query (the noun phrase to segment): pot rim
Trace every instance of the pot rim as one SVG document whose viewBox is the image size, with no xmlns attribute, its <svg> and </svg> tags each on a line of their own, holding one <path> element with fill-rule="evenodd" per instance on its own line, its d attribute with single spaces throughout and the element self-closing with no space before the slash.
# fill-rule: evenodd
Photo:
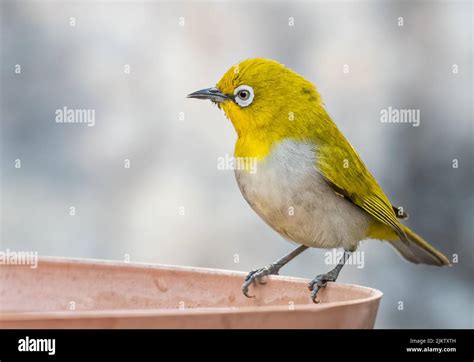
<svg viewBox="0 0 474 362">
<path fill-rule="evenodd" d="M 202 307 L 178 309 L 163 308 L 145 309 L 108 309 L 69 311 L 15 312 L 0 312 L 0 321 L 9 321 L 66 319 L 132 317 L 142 317 L 163 316 L 174 317 L 194 315 L 213 315 L 267 313 L 291 313 L 319 311 L 336 308 L 342 306 L 354 305 L 374 302 L 382 297 L 383 293 L 377 289 L 356 285 L 340 283 L 335 284 L 331 283 L 325 288 L 348 287 L 352 289 L 364 290 L 370 292 L 367 297 L 344 301 L 326 302 L 322 304 L 295 304 L 291 310 L 285 305 L 270 305 L 264 306 L 260 305 L 237 307 Z M 206 268 L 202 267 L 182 266 L 141 262 L 129 262 L 101 259 L 69 258 L 50 256 L 39 257 L 38 268 L 43 263 L 58 265 L 72 265 L 86 267 L 92 265 L 96 265 L 136 270 L 151 269 L 165 269 L 175 271 L 181 271 L 204 274 L 245 277 L 248 273 L 233 270 Z M 290 282 L 307 284 L 309 279 L 288 276 L 272 275 L 268 278 Z"/>
</svg>

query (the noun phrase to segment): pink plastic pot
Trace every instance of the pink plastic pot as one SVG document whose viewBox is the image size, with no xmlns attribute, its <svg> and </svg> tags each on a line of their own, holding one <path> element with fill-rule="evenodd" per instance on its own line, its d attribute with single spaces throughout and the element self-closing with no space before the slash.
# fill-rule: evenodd
<svg viewBox="0 0 474 362">
<path fill-rule="evenodd" d="M 359 286 L 331 283 L 319 293 L 320 304 L 314 304 L 310 299 L 307 287 L 308 280 L 279 276 L 270 277 L 266 285 L 253 287 L 249 291 L 257 297 L 250 300 L 242 295 L 241 286 L 246 273 L 210 269 L 156 265 L 136 264 L 107 261 L 44 258 L 39 260 L 38 269 L 32 269 L 26 265 L 0 265 L 0 328 L 373 328 L 382 293 L 377 290 Z"/>
</svg>

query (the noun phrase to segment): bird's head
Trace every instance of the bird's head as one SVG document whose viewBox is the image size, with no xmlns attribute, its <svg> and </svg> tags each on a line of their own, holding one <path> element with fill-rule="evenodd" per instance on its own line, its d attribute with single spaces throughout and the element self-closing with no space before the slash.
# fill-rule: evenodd
<svg viewBox="0 0 474 362">
<path fill-rule="evenodd" d="M 320 97 L 313 84 L 282 64 L 272 60 L 261 58 L 255 58 L 242 61 L 228 70 L 215 87 L 200 90 L 188 95 L 189 98 L 206 99 L 213 101 L 222 109 L 233 124 L 238 135 L 242 136 L 250 133 L 275 131 L 281 133 L 291 128 L 295 129 L 295 123 L 300 124 L 315 111 L 322 107 Z"/>
</svg>

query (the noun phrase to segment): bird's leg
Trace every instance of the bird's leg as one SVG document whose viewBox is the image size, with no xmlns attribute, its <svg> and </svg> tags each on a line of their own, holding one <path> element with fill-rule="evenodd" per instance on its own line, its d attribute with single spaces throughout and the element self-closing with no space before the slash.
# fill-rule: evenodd
<svg viewBox="0 0 474 362">
<path fill-rule="evenodd" d="M 352 251 L 344 250 L 344 253 L 342 257 L 339 261 L 335 268 L 325 274 L 318 275 L 309 283 L 308 287 L 311 292 L 311 298 L 315 304 L 320 302 L 316 300 L 318 291 L 323 287 L 327 286 L 327 282 L 335 282 L 338 276 L 346 261 L 351 257 Z"/>
<path fill-rule="evenodd" d="M 262 280 L 263 277 L 269 275 L 277 275 L 280 269 L 290 261 L 307 249 L 308 247 L 303 244 L 286 255 L 277 260 L 268 266 L 258 269 L 252 270 L 247 276 L 242 287 L 242 291 L 245 296 L 249 298 L 256 297 L 248 295 L 248 290 L 250 285 L 255 281 L 259 282 L 261 284 L 266 284 Z"/>
</svg>

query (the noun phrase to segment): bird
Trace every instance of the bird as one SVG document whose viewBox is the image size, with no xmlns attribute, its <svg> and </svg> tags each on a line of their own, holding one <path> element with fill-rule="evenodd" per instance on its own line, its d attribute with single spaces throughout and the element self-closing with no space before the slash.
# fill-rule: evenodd
<svg viewBox="0 0 474 362">
<path fill-rule="evenodd" d="M 250 58 L 237 63 L 228 70 L 214 87 L 202 89 L 189 94 L 188 98 L 213 101 L 231 122 L 237 135 L 234 151 L 234 158 L 248 161 L 243 163 L 246 167 L 234 168 L 235 177 L 241 193 L 250 206 L 267 224 L 284 238 L 298 245 L 295 249 L 267 266 L 253 270 L 247 275 L 242 286 L 243 295 L 250 298 L 249 289 L 253 283 L 265 284 L 265 276 L 277 275 L 282 267 L 309 248 L 331 249 L 342 248 L 344 252 L 334 269 L 318 275 L 308 283 L 311 300 L 318 304 L 317 293 L 330 282 L 335 282 L 343 266 L 364 239 L 372 239 L 386 241 L 405 259 L 412 263 L 446 267 L 451 264 L 448 258 L 400 221 L 408 217 L 406 212 L 392 204 L 357 152 L 341 132 L 329 115 L 315 85 L 288 67 L 274 60 L 263 58 Z M 250 172 L 249 161 L 255 162 L 255 172 Z"/>
</svg>

